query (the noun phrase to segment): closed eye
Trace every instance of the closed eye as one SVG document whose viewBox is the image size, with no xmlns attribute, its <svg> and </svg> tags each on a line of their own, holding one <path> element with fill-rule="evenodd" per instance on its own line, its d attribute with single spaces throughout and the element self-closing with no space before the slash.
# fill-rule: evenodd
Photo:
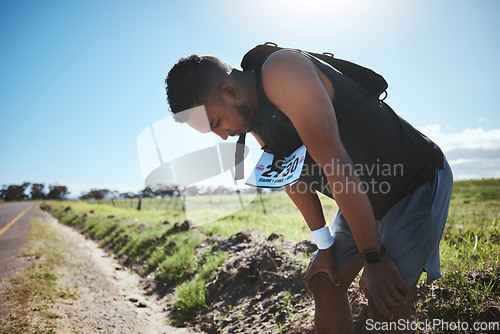
<svg viewBox="0 0 500 334">
<path fill-rule="evenodd" d="M 217 119 L 217 120 L 214 125 L 212 122 L 211 127 L 212 130 L 220 126 L 220 119 Z"/>
</svg>

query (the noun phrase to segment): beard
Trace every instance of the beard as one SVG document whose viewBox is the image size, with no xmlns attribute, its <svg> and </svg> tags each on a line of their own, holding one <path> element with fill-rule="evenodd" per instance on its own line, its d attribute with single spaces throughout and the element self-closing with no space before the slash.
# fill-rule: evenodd
<svg viewBox="0 0 500 334">
<path fill-rule="evenodd" d="M 242 104 L 244 105 L 239 105 L 235 106 L 235 107 L 237 111 L 243 118 L 248 124 L 249 130 L 253 129 L 255 122 L 255 113 L 253 113 L 251 109 L 247 104 Z"/>
</svg>

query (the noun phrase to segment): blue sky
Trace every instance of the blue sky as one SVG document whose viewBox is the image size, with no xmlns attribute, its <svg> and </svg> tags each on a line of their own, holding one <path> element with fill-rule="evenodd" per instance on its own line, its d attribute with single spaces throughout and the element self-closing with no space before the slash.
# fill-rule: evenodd
<svg viewBox="0 0 500 334">
<path fill-rule="evenodd" d="M 137 151 L 137 138 L 141 131 L 169 114 L 164 89 L 164 77 L 179 58 L 193 54 L 217 56 L 237 68 L 243 54 L 257 44 L 272 40 L 282 46 L 320 52 L 330 51 L 340 58 L 347 59 L 371 68 L 384 76 L 389 83 L 388 103 L 402 116 L 437 142 L 447 153 L 457 178 L 500 177 L 500 115 L 497 101 L 500 72 L 499 64 L 500 2 L 492 0 L 470 1 L 425 0 L 277 1 L 122 1 L 51 1 L 1 0 L 0 8 L 0 184 L 19 184 L 25 181 L 67 185 L 75 196 L 94 187 L 105 187 L 122 191 L 136 191 L 144 187 Z"/>
</svg>

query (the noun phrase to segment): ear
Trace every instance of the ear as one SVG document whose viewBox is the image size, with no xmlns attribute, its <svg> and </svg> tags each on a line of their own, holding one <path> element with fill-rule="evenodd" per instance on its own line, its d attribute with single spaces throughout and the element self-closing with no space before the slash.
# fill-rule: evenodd
<svg viewBox="0 0 500 334">
<path fill-rule="evenodd" d="M 235 102 L 237 99 L 238 101 L 240 97 L 235 85 L 231 82 L 227 82 L 223 84 L 222 85 L 220 89 L 221 96 L 224 101 L 231 104 Z"/>
</svg>

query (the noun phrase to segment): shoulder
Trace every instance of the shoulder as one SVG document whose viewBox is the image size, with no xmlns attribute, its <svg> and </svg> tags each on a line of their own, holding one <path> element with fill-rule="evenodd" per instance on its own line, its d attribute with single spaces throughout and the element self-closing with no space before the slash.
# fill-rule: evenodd
<svg viewBox="0 0 500 334">
<path fill-rule="evenodd" d="M 285 49 L 275 52 L 269 56 L 262 66 L 262 73 L 263 79 L 267 79 L 274 76 L 279 75 L 284 75 L 288 74 L 292 75 L 295 73 L 306 70 L 314 70 L 314 66 L 311 60 L 305 55 L 299 51 L 291 49 Z"/>
<path fill-rule="evenodd" d="M 274 96 L 282 95 L 285 90 L 292 94 L 299 90 L 303 91 L 314 86 L 314 82 L 318 78 L 315 66 L 311 60 L 307 56 L 296 50 L 281 50 L 270 55 L 263 65 L 261 73 L 262 83 L 264 90 L 272 102 Z"/>
<path fill-rule="evenodd" d="M 311 99 L 317 99 L 325 94 L 330 103 L 334 95 L 334 88 L 325 75 L 320 71 L 309 57 L 297 50 L 283 50 L 274 53 L 263 63 L 261 74 L 262 84 L 265 93 L 270 101 L 283 112 L 287 114 L 287 110 L 281 108 L 289 108 L 299 100 L 307 101 Z"/>
</svg>

